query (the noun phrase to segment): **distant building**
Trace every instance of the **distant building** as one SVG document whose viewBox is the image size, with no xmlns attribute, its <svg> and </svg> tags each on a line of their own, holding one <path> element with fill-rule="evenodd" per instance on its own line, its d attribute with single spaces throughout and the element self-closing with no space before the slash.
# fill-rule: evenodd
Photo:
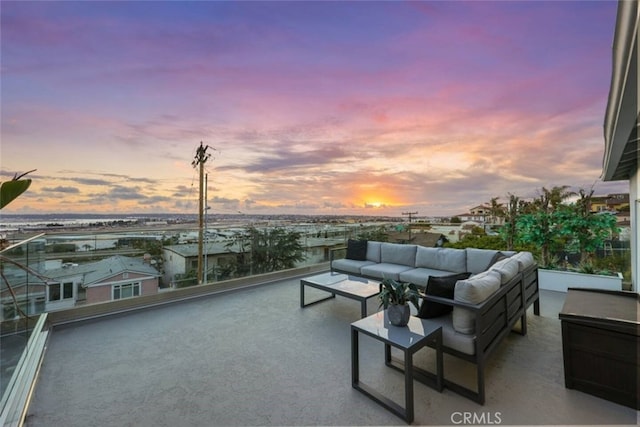
<svg viewBox="0 0 640 427">
<path fill-rule="evenodd" d="M 160 273 L 152 266 L 140 259 L 122 256 L 113 256 L 96 262 L 84 264 L 67 264 L 57 269 L 45 271 L 44 275 L 50 279 L 46 288 L 46 311 L 72 307 L 78 303 L 91 304 L 158 293 Z"/>
<path fill-rule="evenodd" d="M 470 209 L 468 213 L 458 214 L 460 215 L 454 215 L 457 217 L 463 222 L 473 221 L 482 225 L 500 225 L 504 224 L 504 217 L 500 216 L 493 216 L 491 212 L 491 207 L 487 205 L 479 205 Z"/>
<path fill-rule="evenodd" d="M 590 212 L 629 212 L 630 204 L 629 193 L 620 193 L 616 194 L 610 194 L 606 196 L 591 196 Z"/>
<path fill-rule="evenodd" d="M 175 285 L 176 278 L 197 270 L 198 260 L 198 243 L 166 246 L 163 248 L 164 268 L 163 282 L 171 286 Z M 227 265 L 234 263 L 243 250 L 236 242 L 229 246 L 229 242 L 203 242 L 203 262 L 206 266 L 207 276 L 207 282 L 211 282 L 225 279 L 228 277 L 221 277 L 221 273 L 225 271 Z M 330 247 L 343 246 L 345 241 L 342 236 L 335 236 L 321 237 L 325 234 L 320 233 L 320 237 L 303 236 L 299 241 L 306 249 L 306 259 L 298 263 L 297 267 L 316 264 L 329 261 Z M 250 256 L 248 247 L 245 247 L 246 256 Z"/>
<path fill-rule="evenodd" d="M 163 248 L 164 270 L 163 281 L 165 285 L 173 285 L 177 276 L 188 274 L 192 271 L 197 271 L 199 249 L 197 243 L 182 244 L 166 246 Z M 203 244 L 203 263 L 205 264 L 207 272 L 207 281 L 212 281 L 217 280 L 216 276 L 219 270 L 229 263 L 233 263 L 238 255 L 241 251 L 237 243 L 227 248 L 228 242 L 207 242 Z"/>
</svg>

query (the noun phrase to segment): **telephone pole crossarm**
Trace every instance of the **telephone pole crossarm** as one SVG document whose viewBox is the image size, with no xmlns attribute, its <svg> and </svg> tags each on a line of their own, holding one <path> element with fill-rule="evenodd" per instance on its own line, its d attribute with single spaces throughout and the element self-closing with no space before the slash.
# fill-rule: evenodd
<svg viewBox="0 0 640 427">
<path fill-rule="evenodd" d="M 409 218 L 409 225 L 408 229 L 409 239 L 407 240 L 411 241 L 411 224 L 413 216 L 418 214 L 418 212 L 403 212 L 402 215 L 404 216 L 408 216 Z"/>
</svg>

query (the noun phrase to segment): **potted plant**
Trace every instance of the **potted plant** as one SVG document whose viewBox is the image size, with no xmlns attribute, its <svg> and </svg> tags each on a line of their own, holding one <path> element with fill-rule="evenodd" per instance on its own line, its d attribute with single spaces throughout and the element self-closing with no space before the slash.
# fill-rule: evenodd
<svg viewBox="0 0 640 427">
<path fill-rule="evenodd" d="M 410 308 L 408 304 L 410 301 L 418 310 L 420 296 L 417 288 L 415 284 L 384 278 L 381 283 L 379 297 L 380 301 L 380 307 L 384 307 L 387 311 L 388 316 L 391 323 L 396 326 L 406 326 L 410 316 Z"/>
</svg>

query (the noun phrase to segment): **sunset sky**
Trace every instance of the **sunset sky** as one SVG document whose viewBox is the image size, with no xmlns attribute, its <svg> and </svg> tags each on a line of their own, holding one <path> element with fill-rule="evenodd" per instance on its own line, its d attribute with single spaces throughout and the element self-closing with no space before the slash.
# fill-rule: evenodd
<svg viewBox="0 0 640 427">
<path fill-rule="evenodd" d="M 595 189 L 597 195 L 628 191 L 627 182 L 600 183 L 603 149 L 603 124 L 611 73 L 611 53 L 617 6 L 615 1 L 388 2 L 0 2 L 1 25 L 1 138 L 0 181 L 34 168 L 32 188 L 1 213 L 197 213 L 198 173 L 191 164 L 201 141 L 210 147 L 206 165 L 210 213 L 399 215 L 409 210 L 424 215 L 456 215 L 498 196 L 506 202 L 509 193 L 525 198 L 535 196 L 540 188 L 561 185 Z"/>
</svg>

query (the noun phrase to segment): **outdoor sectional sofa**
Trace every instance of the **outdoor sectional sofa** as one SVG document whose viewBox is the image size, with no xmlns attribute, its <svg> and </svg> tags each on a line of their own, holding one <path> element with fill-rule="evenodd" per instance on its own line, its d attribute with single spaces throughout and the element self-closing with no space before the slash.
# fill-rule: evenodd
<svg viewBox="0 0 640 427">
<path fill-rule="evenodd" d="M 539 315 L 539 299 L 537 266 L 530 252 L 509 252 L 471 248 L 462 249 L 425 247 L 417 245 L 367 241 L 349 241 L 346 258 L 334 259 L 334 250 L 331 255 L 331 271 L 380 280 L 385 278 L 414 283 L 424 292 L 419 315 L 439 324 L 443 330 L 443 351 L 477 365 L 477 383 L 476 391 L 445 378 L 445 386 L 454 391 L 481 404 L 485 402 L 484 370 L 488 358 L 506 336 L 520 323 L 519 334 L 526 335 L 526 311 L 533 303 L 535 315 Z"/>
</svg>

